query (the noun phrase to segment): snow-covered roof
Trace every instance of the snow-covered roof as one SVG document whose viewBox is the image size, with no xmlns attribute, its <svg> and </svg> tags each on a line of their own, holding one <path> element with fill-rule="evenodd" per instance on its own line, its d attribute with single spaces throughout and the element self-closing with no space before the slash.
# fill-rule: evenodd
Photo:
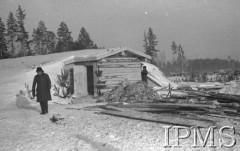
<svg viewBox="0 0 240 151">
<path fill-rule="evenodd" d="M 64 61 L 64 65 L 69 64 L 76 62 L 80 62 L 95 61 L 100 60 L 107 57 L 123 52 L 128 52 L 134 54 L 134 55 L 149 59 L 151 59 L 151 56 L 147 55 L 144 53 L 140 51 L 138 51 L 128 47 L 120 47 L 118 48 L 100 49 L 92 49 L 80 50 L 71 58 Z"/>
</svg>

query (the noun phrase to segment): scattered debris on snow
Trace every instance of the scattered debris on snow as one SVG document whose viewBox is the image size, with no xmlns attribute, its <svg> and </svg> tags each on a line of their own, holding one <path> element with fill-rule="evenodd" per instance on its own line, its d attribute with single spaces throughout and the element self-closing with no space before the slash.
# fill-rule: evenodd
<svg viewBox="0 0 240 151">
<path fill-rule="evenodd" d="M 64 118 L 62 118 L 60 114 L 53 114 L 51 118 L 50 117 L 50 121 L 56 124 L 60 124 L 60 121 L 64 120 Z"/>
</svg>

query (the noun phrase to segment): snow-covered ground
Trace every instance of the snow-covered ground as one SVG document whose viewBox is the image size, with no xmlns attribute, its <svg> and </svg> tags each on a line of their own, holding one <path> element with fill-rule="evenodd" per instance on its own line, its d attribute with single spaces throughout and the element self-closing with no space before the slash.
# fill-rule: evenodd
<svg viewBox="0 0 240 151">
<path fill-rule="evenodd" d="M 82 108 L 90 106 L 98 105 L 93 98 L 83 98 L 77 101 L 82 103 L 78 104 L 61 105 L 53 103 L 49 104 L 49 114 L 45 115 L 40 115 L 40 108 L 39 104 L 23 96 L 16 97 L 20 90 L 24 90 L 24 84 L 27 84 L 31 86 L 33 78 L 35 75 L 35 68 L 40 65 L 46 73 L 48 73 L 53 83 L 53 85 L 57 74 L 60 74 L 63 60 L 68 58 L 79 52 L 67 52 L 65 53 L 54 54 L 42 56 L 35 56 L 13 59 L 0 60 L 0 146 L 0 151 L 43 151 L 47 150 L 52 151 L 111 151 L 150 151 L 171 150 L 175 150 L 174 148 L 164 148 L 164 130 L 161 126 L 167 125 L 162 123 L 154 123 L 143 121 L 110 116 L 109 115 L 97 114 L 98 112 L 94 110 L 82 110 Z M 53 114 L 61 114 L 59 115 L 65 119 L 58 124 L 51 123 L 49 119 Z M 183 148 L 177 150 L 192 150 L 190 141 L 182 141 Z M 162 73 L 158 79 L 160 83 L 165 78 Z M 231 150 L 238 150 L 239 145 L 238 142 L 235 148 L 231 148 Z M 212 150 L 207 147 L 202 149 L 198 147 L 198 150 Z M 55 96 L 51 102 L 60 101 Z M 173 132 L 170 132 L 170 136 L 174 136 Z M 213 150 L 226 150 L 219 148 Z M 150 71 L 151 75 L 155 73 Z M 156 74 L 161 74 L 158 71 Z"/>
<path fill-rule="evenodd" d="M 51 79 L 53 85 L 55 81 L 57 74 L 60 74 L 64 60 L 69 58 L 78 53 L 77 51 L 72 51 L 74 52 L 68 52 L 52 54 L 47 55 L 31 56 L 24 57 L 12 59 L 8 59 L 0 60 L 0 92 L 1 96 L 0 101 L 0 108 L 4 108 L 8 103 L 14 103 L 16 94 L 18 94 L 20 90 L 24 90 L 25 88 L 25 84 L 29 85 L 31 87 L 33 80 L 33 79 L 36 74 L 36 67 L 41 66 L 46 73 L 48 73 Z M 54 97 L 53 100 L 55 99 Z"/>
</svg>

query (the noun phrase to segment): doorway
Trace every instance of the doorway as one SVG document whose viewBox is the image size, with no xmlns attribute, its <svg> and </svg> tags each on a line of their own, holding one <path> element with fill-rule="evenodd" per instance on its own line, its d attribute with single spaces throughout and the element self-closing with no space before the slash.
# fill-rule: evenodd
<svg viewBox="0 0 240 151">
<path fill-rule="evenodd" d="M 88 94 L 90 95 L 94 95 L 94 79 L 93 70 L 93 66 L 87 66 L 87 86 Z"/>
</svg>

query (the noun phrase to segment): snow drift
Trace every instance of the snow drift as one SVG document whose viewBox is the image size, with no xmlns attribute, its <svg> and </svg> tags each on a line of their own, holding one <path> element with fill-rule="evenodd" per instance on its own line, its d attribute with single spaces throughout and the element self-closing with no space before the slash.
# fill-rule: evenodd
<svg viewBox="0 0 240 151">
<path fill-rule="evenodd" d="M 166 77 L 163 72 L 159 70 L 159 68 L 152 64 L 144 62 L 140 63 L 144 66 L 146 66 L 148 73 L 148 79 L 152 80 L 153 82 L 158 84 L 159 86 L 164 87 L 169 85 L 169 84 L 175 89 L 176 89 L 178 85 L 177 84 L 172 82 L 168 79 Z"/>
</svg>

